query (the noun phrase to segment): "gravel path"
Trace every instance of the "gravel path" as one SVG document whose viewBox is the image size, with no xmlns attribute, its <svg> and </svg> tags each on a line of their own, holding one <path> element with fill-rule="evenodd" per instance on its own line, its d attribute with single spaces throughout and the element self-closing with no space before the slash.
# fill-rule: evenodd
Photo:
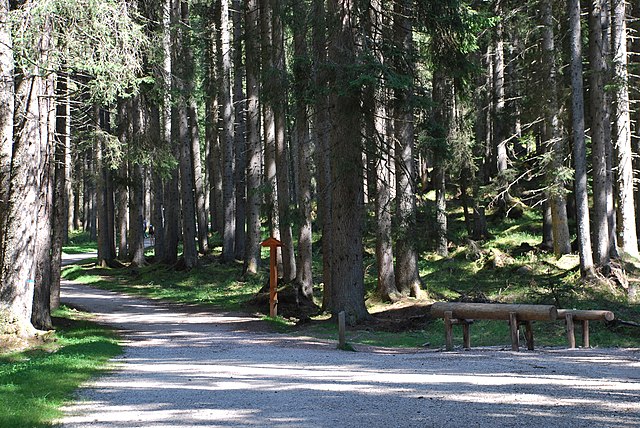
<svg viewBox="0 0 640 428">
<path fill-rule="evenodd" d="M 337 351 L 334 344 L 274 334 L 255 333 L 250 326 L 257 319 L 229 314 L 204 312 L 194 307 L 172 306 L 67 282 L 63 284 L 63 301 L 96 313 L 100 321 L 124 331 L 125 354 L 116 360 L 116 370 L 81 389 L 78 402 L 68 407 L 62 424 L 66 427 L 388 427 L 640 427 L 640 349 L 549 350 L 516 352 L 492 349 L 451 352 L 423 351 L 402 353 L 379 349 L 356 352 Z"/>
</svg>

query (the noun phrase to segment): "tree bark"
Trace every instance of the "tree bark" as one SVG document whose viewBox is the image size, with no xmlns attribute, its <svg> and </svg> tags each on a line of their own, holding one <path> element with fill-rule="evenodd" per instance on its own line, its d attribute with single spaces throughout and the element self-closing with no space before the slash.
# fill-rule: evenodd
<svg viewBox="0 0 640 428">
<path fill-rule="evenodd" d="M 289 160 L 286 135 L 286 118 L 285 106 L 287 101 L 285 80 L 286 74 L 284 53 L 284 37 L 282 20 L 283 8 L 280 0 L 271 0 L 272 16 L 272 49 L 275 78 L 273 82 L 275 84 L 272 103 L 272 108 L 274 116 L 275 134 L 275 146 L 277 193 L 280 230 L 280 239 L 283 243 L 281 250 L 283 265 L 282 273 L 285 283 L 291 283 L 296 278 L 296 268 L 290 210 L 290 203 Z"/>
<path fill-rule="evenodd" d="M 590 0 L 589 27 L 590 90 L 591 126 L 593 182 L 593 202 L 594 252 L 596 264 L 601 267 L 609 265 L 610 259 L 610 246 L 609 221 L 607 207 L 607 151 L 605 137 L 604 81 L 605 77 L 605 61 L 603 47 L 602 26 L 601 17 L 603 0 Z"/>
<path fill-rule="evenodd" d="M 7 210 L 2 232 L 4 244 L 0 274 L 0 312 L 6 321 L 1 327 L 5 332 L 9 332 L 22 336 L 29 336 L 36 332 L 31 322 L 33 307 L 34 289 L 36 277 L 38 216 L 40 207 L 39 200 L 42 182 L 41 171 L 42 147 L 47 141 L 42 141 L 40 117 L 47 114 L 40 111 L 40 99 L 45 95 L 43 78 L 39 64 L 34 64 L 31 70 L 22 70 L 22 78 L 16 86 L 15 125 L 16 132 L 13 136 L 12 156 L 10 166 Z M 47 42 L 42 36 L 37 45 L 41 54 Z M 10 77 L 4 90 L 10 92 Z M 12 137 L 3 134 L 4 139 Z"/>
<path fill-rule="evenodd" d="M 573 153 L 575 173 L 575 180 L 576 220 L 580 259 L 580 269 L 582 277 L 592 277 L 594 273 L 594 266 L 591 245 L 587 185 L 587 173 L 583 88 L 583 82 L 580 10 L 580 0 L 570 0 L 568 4 L 569 14 L 570 40 L 570 55 L 571 85 L 572 91 L 571 100 L 573 140 Z"/>
<path fill-rule="evenodd" d="M 638 257 L 638 250 L 633 185 L 634 174 L 633 169 L 630 125 L 629 78 L 627 68 L 628 64 L 627 57 L 627 34 L 625 0 L 612 0 L 614 13 L 613 14 L 612 36 L 613 44 L 613 67 L 615 90 L 613 94 L 614 102 L 614 130 L 613 135 L 617 156 L 617 179 L 619 223 L 619 240 L 622 250 L 627 254 Z"/>
<path fill-rule="evenodd" d="M 395 89 L 396 102 L 394 107 L 395 121 L 396 178 L 397 185 L 396 211 L 398 234 L 396 242 L 396 276 L 397 288 L 402 294 L 416 297 L 420 296 L 421 280 L 419 276 L 415 246 L 416 207 L 415 188 L 414 133 L 414 118 L 411 100 L 413 96 L 413 85 L 407 88 Z M 399 72 L 412 82 L 414 76 L 412 26 L 411 22 L 412 10 L 412 2 L 408 0 L 398 0 L 395 4 L 395 15 L 394 28 L 397 48 L 409 56 L 400 60 L 396 65 Z"/>
<path fill-rule="evenodd" d="M 41 78 L 42 93 L 38 100 L 40 113 L 39 124 L 41 162 L 40 193 L 38 200 L 38 229 L 36 235 L 36 250 L 34 255 L 36 266 L 35 281 L 31 322 L 34 327 L 41 330 L 48 330 L 52 328 L 50 300 L 51 296 L 52 240 L 53 224 L 54 170 L 54 144 L 56 108 L 55 103 L 55 77 L 52 73 Z M 42 61 L 46 63 L 52 35 L 52 21 L 48 18 L 44 24 L 42 39 Z"/>
<path fill-rule="evenodd" d="M 543 59 L 542 64 L 544 69 L 543 78 L 543 87 L 545 91 L 544 117 L 545 117 L 544 136 L 547 147 L 551 154 L 551 160 L 547 174 L 549 186 L 548 196 L 551 215 L 554 253 L 558 256 L 571 253 L 571 244 L 566 207 L 565 186 L 563 174 L 558 173 L 562 170 L 565 153 L 564 141 L 561 134 L 559 119 L 559 108 L 557 96 L 554 31 L 554 24 L 551 0 L 543 0 L 542 5 Z"/>
<path fill-rule="evenodd" d="M 105 128 L 105 112 L 96 105 L 94 108 L 94 113 L 97 125 L 96 127 L 95 155 L 97 173 L 96 184 L 98 227 L 97 260 L 97 264 L 102 267 L 112 266 L 115 260 L 115 251 L 112 247 L 113 241 L 113 222 L 112 213 L 108 208 L 113 206 L 113 194 L 111 190 L 110 179 L 110 167 L 106 158 L 106 138 L 107 131 Z"/>
<path fill-rule="evenodd" d="M 253 275 L 257 274 L 260 266 L 260 260 L 261 224 L 260 219 L 261 197 L 260 191 L 261 179 L 261 142 L 259 92 L 260 62 L 254 59 L 259 58 L 259 47 L 257 42 L 259 38 L 258 28 L 259 20 L 258 0 L 245 0 L 245 51 L 246 55 L 247 103 L 246 119 L 247 123 L 247 203 L 246 240 L 243 273 Z"/>
<path fill-rule="evenodd" d="M 9 14 L 9 0 L 0 0 L 0 126 L 0 268 L 2 267 L 6 236 L 5 229 L 9 211 L 9 198 L 12 152 L 13 143 L 14 101 L 15 92 L 14 83 L 14 60 L 12 46 L 12 38 L 8 24 Z"/>
<path fill-rule="evenodd" d="M 326 64 L 327 60 L 326 49 L 326 20 L 324 4 L 324 0 L 313 0 L 312 7 L 313 24 L 312 28 L 313 62 L 312 79 L 317 90 L 313 101 L 314 117 L 312 133 L 312 137 L 315 142 L 315 158 L 317 169 L 318 216 L 322 235 L 321 245 L 322 259 L 323 297 L 322 308 L 327 311 L 331 306 L 332 287 L 331 252 L 332 244 L 330 175 L 329 130 L 328 101 L 326 94 Z"/>
<path fill-rule="evenodd" d="M 223 204 L 224 218 L 222 260 L 229 263 L 235 259 L 235 235 L 236 231 L 235 222 L 236 221 L 234 176 L 235 166 L 234 141 L 234 125 L 233 106 L 231 96 L 231 56 L 229 10 L 229 0 L 221 0 L 221 49 L 219 53 L 220 97 L 223 110 L 223 132 L 221 136 L 221 143 L 223 158 Z"/>
<path fill-rule="evenodd" d="M 312 155 L 311 142 L 309 136 L 309 122 L 306 97 L 308 90 L 307 81 L 310 71 L 308 65 L 308 50 L 306 40 L 307 34 L 306 13 L 304 4 L 297 1 L 294 5 L 294 59 L 293 68 L 294 78 L 295 110 L 294 138 L 293 144 L 297 146 L 298 187 L 297 196 L 300 226 L 298 238 L 298 253 L 296 261 L 296 284 L 298 299 L 312 300 L 313 296 L 312 258 L 312 196 L 311 181 Z"/>
<path fill-rule="evenodd" d="M 177 117 L 177 130 L 179 153 L 180 190 L 182 205 L 182 221 L 183 255 L 185 267 L 189 270 L 198 264 L 198 257 L 196 247 L 196 231 L 194 187 L 192 147 L 187 102 L 190 95 L 188 91 L 189 68 L 193 65 L 182 61 L 177 61 L 173 66 L 175 79 L 174 80 L 176 93 L 181 103 L 176 107 Z M 180 0 L 175 11 L 180 27 L 177 37 L 179 45 L 174 45 L 174 49 L 177 49 L 176 58 L 183 58 L 187 61 L 189 55 L 187 46 L 189 42 L 186 32 L 189 24 L 188 15 L 188 3 Z"/>
<path fill-rule="evenodd" d="M 60 291 L 62 248 L 68 236 L 69 218 L 68 212 L 69 208 L 70 186 L 68 186 L 69 170 L 68 172 L 70 154 L 67 152 L 70 148 L 70 128 L 69 77 L 68 73 L 61 73 L 56 81 L 56 96 L 57 100 L 55 114 L 54 181 L 53 210 L 53 221 L 51 263 L 50 307 L 53 311 L 60 306 Z"/>
<path fill-rule="evenodd" d="M 144 255 L 144 226 L 145 222 L 144 213 L 144 200 L 143 169 L 138 159 L 131 159 L 129 164 L 131 181 L 129 185 L 130 196 L 129 197 L 130 204 L 129 211 L 129 259 L 133 266 L 144 266 L 146 262 Z M 144 136 L 148 130 L 146 128 L 146 121 L 144 117 L 144 101 L 141 94 L 137 94 L 131 101 L 129 107 L 131 125 L 133 130 L 130 141 L 135 145 L 142 146 Z"/>
<path fill-rule="evenodd" d="M 247 167 L 246 141 L 245 137 L 246 127 L 246 103 L 243 85 L 245 73 L 242 50 L 243 32 L 243 8 L 240 0 L 233 0 L 232 6 L 233 46 L 233 76 L 234 80 L 233 91 L 234 114 L 235 118 L 234 141 L 235 168 L 234 172 L 235 190 L 235 237 L 234 250 L 236 259 L 243 260 L 245 253 L 246 227 L 247 181 L 246 177 Z"/>
<path fill-rule="evenodd" d="M 364 213 L 363 198 L 361 125 L 360 95 L 356 89 L 350 88 L 351 68 L 356 59 L 354 30 L 357 19 L 357 9 L 354 0 L 329 0 L 328 9 L 332 22 L 329 44 L 329 60 L 336 68 L 330 81 L 332 85 L 329 97 L 331 128 L 329 134 L 331 165 L 331 234 L 332 245 L 331 252 L 331 278 L 339 279 L 331 284 L 331 305 L 328 309 L 335 317 L 339 312 L 344 311 L 350 323 L 354 324 L 369 317 L 364 301 L 363 238 L 363 227 Z"/>
</svg>

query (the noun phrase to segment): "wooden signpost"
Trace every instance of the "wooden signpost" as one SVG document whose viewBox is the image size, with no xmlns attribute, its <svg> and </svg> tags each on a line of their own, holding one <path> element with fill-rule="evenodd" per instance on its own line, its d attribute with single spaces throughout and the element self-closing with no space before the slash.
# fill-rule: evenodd
<svg viewBox="0 0 640 428">
<path fill-rule="evenodd" d="M 272 237 L 271 237 L 261 243 L 261 246 L 265 247 L 269 247 L 270 255 L 270 316 L 273 317 L 277 316 L 277 285 L 278 281 L 277 268 L 277 248 L 283 246 L 282 242 Z"/>
</svg>

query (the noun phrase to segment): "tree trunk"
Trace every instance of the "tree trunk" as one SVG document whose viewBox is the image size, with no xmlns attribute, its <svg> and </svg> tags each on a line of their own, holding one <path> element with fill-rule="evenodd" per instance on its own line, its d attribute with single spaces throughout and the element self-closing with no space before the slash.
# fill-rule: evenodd
<svg viewBox="0 0 640 428">
<path fill-rule="evenodd" d="M 559 109 L 557 97 L 554 31 L 554 24 L 551 0 L 544 0 L 542 4 L 543 54 L 543 87 L 546 93 L 544 108 L 545 126 L 545 142 L 551 155 L 551 160 L 547 174 L 549 185 L 548 196 L 552 222 L 553 245 L 554 253 L 558 256 L 571 253 L 571 240 L 569 232 L 566 204 L 564 174 L 559 173 L 563 167 L 563 160 L 565 156 L 564 140 L 561 135 L 559 119 Z"/>
<path fill-rule="evenodd" d="M 4 24 L 0 28 L 0 268 L 2 268 L 5 243 L 5 229 L 9 211 L 9 196 L 13 139 L 14 105 L 14 63 L 11 32 L 8 25 Z M 9 0 L 0 0 L 0 22 L 7 23 L 9 14 Z"/>
<path fill-rule="evenodd" d="M 589 27 L 590 91 L 591 125 L 593 184 L 593 203 L 594 249 L 596 264 L 601 267 L 609 265 L 610 259 L 609 254 L 610 248 L 609 222 L 607 208 L 607 153 L 605 137 L 604 83 L 605 75 L 605 61 L 603 49 L 602 26 L 601 17 L 603 0 L 590 0 Z"/>
<path fill-rule="evenodd" d="M 328 309 L 335 317 L 339 312 L 344 311 L 351 325 L 369 317 L 364 301 L 363 234 L 364 207 L 363 203 L 362 156 L 360 104 L 360 95 L 355 88 L 349 88 L 351 66 L 355 61 L 355 37 L 353 33 L 357 19 L 356 1 L 350 0 L 329 0 L 328 9 L 334 25 L 330 30 L 329 53 L 329 60 L 336 69 L 330 81 L 333 86 L 329 95 L 331 128 L 329 134 L 331 165 L 331 183 L 340 185 L 331 185 L 331 238 L 332 242 L 331 255 L 331 278 L 340 278 L 331 284 L 331 305 Z"/>
<path fill-rule="evenodd" d="M 235 222 L 236 217 L 235 202 L 234 172 L 235 168 L 234 139 L 234 119 L 231 95 L 231 56 L 229 10 L 229 0 L 221 0 L 221 49 L 219 53 L 220 97 L 223 109 L 223 132 L 221 136 L 221 143 L 223 158 L 223 204 L 224 218 L 222 260 L 229 263 L 235 259 L 235 235 L 236 231 Z"/>
<path fill-rule="evenodd" d="M 306 8 L 302 2 L 295 2 L 294 7 L 294 58 L 293 71 L 294 75 L 295 111 L 294 138 L 293 144 L 297 147 L 298 163 L 298 191 L 296 192 L 298 204 L 300 227 L 298 238 L 298 255 L 296 261 L 296 283 L 298 297 L 310 301 L 313 297 L 312 256 L 312 192 L 311 185 L 312 151 L 309 135 L 309 120 L 305 95 L 308 91 L 307 80 L 310 75 L 310 70 L 308 66 L 308 50 L 306 40 L 307 35 Z"/>
<path fill-rule="evenodd" d="M 129 188 L 130 192 L 129 225 L 129 259 L 133 266 L 144 266 L 146 262 L 144 255 L 144 226 L 145 222 L 144 213 L 144 201 L 143 172 L 142 166 L 138 160 L 132 159 L 129 166 L 131 180 Z M 141 145 L 146 131 L 143 116 L 143 104 L 142 95 L 139 94 L 134 97 L 129 106 L 131 125 L 133 130 L 133 134 L 131 140 L 133 144 Z"/>
<path fill-rule="evenodd" d="M 499 207 L 506 216 L 509 199 L 507 187 L 508 185 L 505 174 L 508 167 L 507 141 L 506 128 L 505 124 L 507 120 L 505 108 L 505 101 L 504 72 L 505 68 L 504 57 L 503 25 L 500 19 L 496 25 L 495 38 L 495 44 L 493 62 L 493 82 L 492 80 L 494 112 L 493 123 L 493 148 L 495 146 L 496 166 L 500 195 L 498 199 L 499 203 Z M 497 0 L 495 6 L 496 16 L 502 16 L 502 0 Z"/>
<path fill-rule="evenodd" d="M 433 150 L 434 154 L 434 185 L 436 192 L 436 253 L 444 258 L 448 256 L 447 222 L 446 203 L 446 147 L 453 144 L 453 140 L 455 137 L 455 130 L 454 91 L 453 82 L 444 74 L 443 70 L 435 69 L 433 79 L 433 99 L 435 106 L 435 112 L 434 116 L 435 120 L 442 128 L 442 135 L 436 135 L 438 140 L 437 145 Z"/>
<path fill-rule="evenodd" d="M 261 179 L 261 145 L 259 96 L 260 62 L 254 59 L 259 57 L 259 47 L 257 42 L 259 38 L 258 28 L 259 18 L 258 0 L 245 0 L 245 34 L 247 94 L 247 109 L 246 113 L 247 129 L 247 202 L 246 241 L 244 261 L 244 274 L 256 275 L 260 266 L 260 260 L 261 224 L 260 219 L 261 197 L 260 191 Z"/>
<path fill-rule="evenodd" d="M 180 189 L 182 205 L 182 221 L 183 255 L 185 266 L 189 270 L 198 264 L 198 257 L 196 247 L 196 230 L 194 190 L 192 147 L 189 123 L 187 100 L 190 95 L 188 91 L 188 82 L 191 64 L 178 61 L 174 66 L 174 82 L 180 102 L 176 109 L 177 113 L 177 130 L 179 150 Z M 173 48 L 177 49 L 176 58 L 183 58 L 188 59 L 188 36 L 186 32 L 189 24 L 188 17 L 188 4 L 184 1 L 179 1 L 176 12 L 181 27 L 178 36 L 179 44 Z"/>
<path fill-rule="evenodd" d="M 42 147 L 40 123 L 40 99 L 43 95 L 44 83 L 37 63 L 32 70 L 25 70 L 21 80 L 16 87 L 15 124 L 18 131 L 13 137 L 12 155 L 9 174 L 8 204 L 2 232 L 4 244 L 0 274 L 0 313 L 6 321 L 0 328 L 4 331 L 28 337 L 35 332 L 31 323 L 36 269 L 36 247 L 42 178 L 41 173 Z M 4 91 L 10 91 L 11 78 L 7 81 L 8 87 Z M 37 46 L 42 49 L 42 39 Z M 4 139 L 12 137 L 3 134 Z"/>
<path fill-rule="evenodd" d="M 206 255 L 209 251 L 208 238 L 208 224 L 205 197 L 205 191 L 204 176 L 201 163 L 201 154 L 197 107 L 197 103 L 195 97 L 194 77 L 195 62 L 190 37 L 186 32 L 186 28 L 190 28 L 190 20 L 189 16 L 188 3 L 183 2 L 182 6 L 183 10 L 183 20 L 185 27 L 182 38 L 183 48 L 185 53 L 184 57 L 186 66 L 182 77 L 184 81 L 185 90 L 188 101 L 188 135 L 190 146 L 190 156 L 192 167 L 191 175 L 193 178 L 193 183 L 189 188 L 193 187 L 195 191 L 195 215 L 197 223 L 197 239 L 199 252 Z"/>
<path fill-rule="evenodd" d="M 70 126 L 69 81 L 69 73 L 63 73 L 58 76 L 56 83 L 56 94 L 57 100 L 55 112 L 55 127 L 54 172 L 53 221 L 51 262 L 50 309 L 57 309 L 60 305 L 60 291 L 62 248 L 68 236 L 69 187 L 68 182 L 69 172 L 67 168 L 69 164 L 68 160 L 70 156 L 68 152 L 70 145 L 69 141 L 71 137 L 69 131 Z"/>
<path fill-rule="evenodd" d="M 259 0 L 260 14 L 261 48 L 261 61 L 264 75 L 261 93 L 263 119 L 265 194 L 265 202 L 270 236 L 280 239 L 280 226 L 279 222 L 276 171 L 275 125 L 272 105 L 275 95 L 273 79 L 274 79 L 272 47 L 272 13 L 270 0 Z M 282 266 L 282 253 L 278 252 L 278 265 Z"/>
<path fill-rule="evenodd" d="M 415 190 L 414 139 L 414 119 L 411 99 L 413 95 L 413 84 L 407 88 L 396 89 L 396 103 L 394 107 L 395 120 L 396 178 L 397 185 L 396 208 L 398 235 L 396 243 L 396 276 L 397 288 L 402 294 L 420 297 L 421 280 L 419 276 L 415 246 L 416 208 Z M 399 72 L 412 81 L 414 73 L 413 58 L 413 46 L 411 18 L 412 14 L 412 2 L 408 0 L 398 0 L 395 5 L 396 18 L 394 22 L 394 29 L 397 48 L 410 57 L 401 60 L 396 65 Z"/>
<path fill-rule="evenodd" d="M 282 21 L 283 8 L 280 0 L 271 0 L 272 14 L 272 49 L 274 67 L 273 72 L 277 76 L 274 80 L 274 98 L 272 102 L 272 108 L 274 116 L 275 134 L 275 145 L 277 193 L 280 230 L 280 240 L 284 243 L 281 249 L 283 265 L 282 273 L 285 283 L 291 283 L 296 278 L 296 269 L 295 256 L 291 223 L 290 206 L 289 159 L 287 147 L 285 106 L 287 102 L 285 78 L 286 76 L 283 26 Z"/>
<path fill-rule="evenodd" d="M 234 73 L 233 96 L 235 121 L 234 142 L 235 168 L 234 172 L 235 190 L 235 237 L 234 250 L 236 259 L 243 260 L 245 253 L 246 227 L 246 198 L 247 192 L 246 185 L 247 159 L 245 134 L 246 130 L 245 111 L 245 97 L 243 83 L 245 73 L 243 61 L 242 45 L 243 37 L 243 10 L 241 0 L 233 0 L 232 20 L 233 32 L 233 66 Z"/>
<path fill-rule="evenodd" d="M 580 269 L 582 277 L 593 277 L 594 269 L 591 245 L 587 185 L 587 172 L 584 113 L 582 55 L 581 46 L 580 0 L 570 0 L 568 4 L 569 13 L 571 69 L 571 81 L 572 95 L 571 99 L 572 111 L 573 151 L 575 174 L 575 189 L 577 233 L 580 257 Z"/>
<path fill-rule="evenodd" d="M 42 93 L 38 100 L 40 104 L 39 109 L 40 113 L 39 122 L 40 145 L 41 156 L 40 160 L 41 170 L 39 204 L 37 216 L 38 220 L 34 258 L 36 264 L 35 281 L 31 322 L 34 327 L 41 330 L 48 330 L 52 328 L 50 300 L 51 296 L 51 269 L 52 261 L 51 254 L 52 248 L 54 180 L 54 144 L 56 108 L 55 103 L 55 76 L 49 74 L 41 79 Z M 42 38 L 42 46 L 43 60 L 45 61 L 51 39 L 52 27 L 51 19 L 47 19 Z"/>
<path fill-rule="evenodd" d="M 313 24 L 312 28 L 313 60 L 314 64 L 312 74 L 314 86 L 318 89 L 315 95 L 313 108 L 315 120 L 313 122 L 312 136 L 315 142 L 315 159 L 317 167 L 318 207 L 318 214 L 322 236 L 321 244 L 322 258 L 323 297 L 322 308 L 327 311 L 331 306 L 332 287 L 331 252 L 332 244 L 330 174 L 329 131 L 328 100 L 325 94 L 326 82 L 325 66 L 327 61 L 326 50 L 326 20 L 323 0 L 313 0 L 312 9 Z"/>
<path fill-rule="evenodd" d="M 97 173 L 96 184 L 97 210 L 98 222 L 97 265 L 103 267 L 112 266 L 115 260 L 115 251 L 112 252 L 113 223 L 110 217 L 109 205 L 113 205 L 108 200 L 113 198 L 109 183 L 110 178 L 110 174 L 108 162 L 105 158 L 106 154 L 106 138 L 103 133 L 106 135 L 104 113 L 98 106 L 94 106 L 94 113 L 97 125 L 96 130 L 96 139 L 94 149 Z"/>
<path fill-rule="evenodd" d="M 614 80 L 617 84 L 613 93 L 614 103 L 614 130 L 613 134 L 617 157 L 617 170 L 618 208 L 620 221 L 618 225 L 621 248 L 627 254 L 638 257 L 638 248 L 634 202 L 633 181 L 634 175 L 632 161 L 631 134 L 630 129 L 629 78 L 627 68 L 627 33 L 625 7 L 626 2 L 622 0 L 612 0 L 614 13 L 612 29 L 613 49 L 613 64 Z"/>
</svg>

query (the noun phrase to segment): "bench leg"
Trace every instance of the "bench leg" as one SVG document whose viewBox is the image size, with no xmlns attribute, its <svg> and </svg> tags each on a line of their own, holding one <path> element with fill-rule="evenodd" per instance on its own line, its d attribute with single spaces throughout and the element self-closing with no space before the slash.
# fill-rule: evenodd
<svg viewBox="0 0 640 428">
<path fill-rule="evenodd" d="M 519 332 L 517 316 L 516 312 L 510 312 L 509 317 L 511 334 L 512 350 L 515 351 L 519 351 Z"/>
<path fill-rule="evenodd" d="M 565 317 L 566 321 L 566 328 L 568 344 L 569 348 L 574 348 L 576 347 L 575 338 L 575 330 L 573 318 L 573 315 L 567 313 Z"/>
<path fill-rule="evenodd" d="M 532 322 L 530 321 L 526 321 L 525 324 L 525 337 L 528 349 L 533 351 L 534 349 L 534 342 L 532 326 Z"/>
<path fill-rule="evenodd" d="M 584 348 L 589 348 L 590 346 L 589 333 L 589 321 L 587 320 L 583 320 L 582 323 L 582 330 L 583 344 Z"/>
<path fill-rule="evenodd" d="M 453 343 L 452 320 L 452 312 L 447 310 L 444 314 L 445 337 L 446 347 L 446 351 L 453 351 Z"/>
<path fill-rule="evenodd" d="M 466 349 L 470 349 L 470 335 L 469 324 L 466 320 L 462 320 L 463 338 L 463 348 Z"/>
</svg>

